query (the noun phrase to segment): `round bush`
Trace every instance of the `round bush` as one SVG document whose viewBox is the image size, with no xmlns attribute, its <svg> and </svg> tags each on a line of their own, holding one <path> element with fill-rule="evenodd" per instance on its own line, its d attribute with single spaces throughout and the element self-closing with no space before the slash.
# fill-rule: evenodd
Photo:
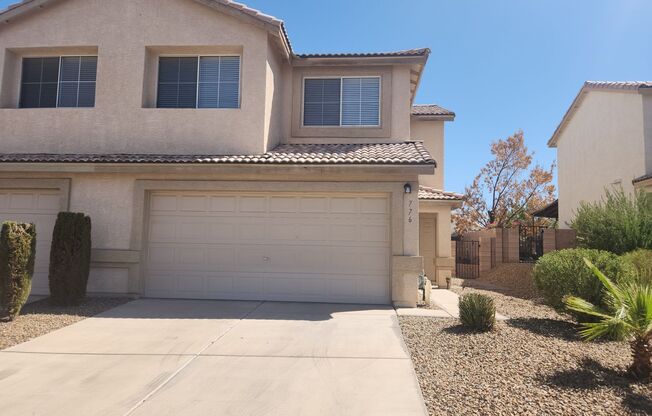
<svg viewBox="0 0 652 416">
<path fill-rule="evenodd" d="M 643 249 L 639 249 L 634 251 L 627 253 L 622 256 L 623 261 L 632 266 L 636 273 L 637 281 L 643 284 L 652 284 L 652 250 Z"/>
<path fill-rule="evenodd" d="M 568 249 L 547 253 L 538 260 L 533 270 L 534 283 L 544 298 L 547 304 L 559 309 L 564 307 L 562 300 L 564 296 L 569 295 L 580 297 L 590 302 L 604 307 L 603 298 L 603 288 L 601 283 L 584 263 L 583 258 L 587 258 L 608 277 L 618 283 L 634 280 L 635 273 L 632 266 L 616 255 L 605 250 L 581 249 Z"/>
<path fill-rule="evenodd" d="M 495 324 L 495 306 L 492 298 L 482 294 L 472 293 L 460 297 L 459 302 L 459 306 L 460 320 L 463 326 L 480 331 L 487 331 L 492 329 Z"/>
</svg>

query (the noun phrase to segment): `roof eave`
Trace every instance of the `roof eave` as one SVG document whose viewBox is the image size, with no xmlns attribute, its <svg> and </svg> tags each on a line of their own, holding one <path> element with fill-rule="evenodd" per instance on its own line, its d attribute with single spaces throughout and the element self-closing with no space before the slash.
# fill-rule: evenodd
<svg viewBox="0 0 652 416">
<path fill-rule="evenodd" d="M 428 206 L 447 206 L 453 208 L 460 208 L 464 202 L 462 200 L 444 199 L 439 200 L 435 199 L 419 199 L 419 205 Z"/>
<path fill-rule="evenodd" d="M 292 58 L 292 65 L 297 67 L 310 66 L 339 66 L 362 65 L 415 65 L 413 64 L 423 65 L 427 62 L 428 54 L 411 56 L 343 56 L 321 57 L 302 57 L 295 54 Z"/>
<path fill-rule="evenodd" d="M 430 114 L 411 114 L 411 117 L 414 117 L 421 120 L 433 120 L 450 121 L 454 121 L 454 120 L 456 116 L 453 112 L 453 114 L 444 115 Z"/>
</svg>

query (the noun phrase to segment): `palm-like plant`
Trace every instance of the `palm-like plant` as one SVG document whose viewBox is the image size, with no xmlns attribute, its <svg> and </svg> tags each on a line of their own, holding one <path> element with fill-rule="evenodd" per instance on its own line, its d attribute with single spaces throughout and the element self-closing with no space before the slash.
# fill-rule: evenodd
<svg viewBox="0 0 652 416">
<path fill-rule="evenodd" d="M 586 257 L 584 261 L 602 283 L 605 289 L 606 302 L 609 310 L 604 310 L 580 298 L 568 296 L 563 299 L 568 309 L 598 318 L 597 322 L 581 323 L 580 336 L 586 340 L 592 340 L 605 336 L 630 340 L 630 344 L 633 361 L 627 371 L 637 379 L 651 380 L 652 373 L 652 287 L 648 284 L 644 285 L 639 283 L 616 285 L 593 265 Z"/>
</svg>

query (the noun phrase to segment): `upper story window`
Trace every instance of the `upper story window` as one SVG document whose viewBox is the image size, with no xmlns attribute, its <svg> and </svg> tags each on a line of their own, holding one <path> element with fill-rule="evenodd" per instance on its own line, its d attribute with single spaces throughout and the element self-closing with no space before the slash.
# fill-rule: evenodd
<svg viewBox="0 0 652 416">
<path fill-rule="evenodd" d="M 157 108 L 239 108 L 240 96 L 240 56 L 202 56 L 198 57 L 159 57 L 159 73 L 157 103 Z"/>
<path fill-rule="evenodd" d="M 94 107 L 96 84 L 97 56 L 63 56 L 61 57 L 23 58 L 22 70 L 21 89 L 19 108 L 86 107 Z"/>
<path fill-rule="evenodd" d="M 337 78 L 306 78 L 304 81 L 303 126 L 380 126 L 380 77 L 339 77 Z"/>
</svg>

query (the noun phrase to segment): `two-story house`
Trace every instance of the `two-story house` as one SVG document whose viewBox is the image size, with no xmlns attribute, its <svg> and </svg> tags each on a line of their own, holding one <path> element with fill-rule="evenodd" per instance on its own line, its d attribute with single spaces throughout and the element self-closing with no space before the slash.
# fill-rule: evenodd
<svg viewBox="0 0 652 416">
<path fill-rule="evenodd" d="M 161 297 L 375 303 L 414 306 L 416 299 L 416 277 L 424 268 L 431 279 L 442 283 L 453 267 L 450 249 L 450 210 L 459 203 L 459 195 L 443 192 L 444 123 L 455 115 L 437 106 L 412 106 L 430 50 L 425 49 L 363 54 L 295 54 L 282 21 L 237 3 L 224 0 L 26 0 L 0 13 L 0 218 L 36 222 L 38 235 L 37 264 L 32 293 L 46 293 L 51 232 L 58 210 L 81 211 L 91 216 L 93 247 L 89 291 Z"/>
<path fill-rule="evenodd" d="M 652 115 L 652 82 L 624 82 L 586 81 L 580 90 L 549 141 L 548 146 L 557 149 L 558 169 L 558 211 L 560 228 L 568 228 L 581 202 L 599 201 L 603 196 L 606 188 L 618 187 L 627 193 L 640 189 L 652 190 Z"/>
</svg>

